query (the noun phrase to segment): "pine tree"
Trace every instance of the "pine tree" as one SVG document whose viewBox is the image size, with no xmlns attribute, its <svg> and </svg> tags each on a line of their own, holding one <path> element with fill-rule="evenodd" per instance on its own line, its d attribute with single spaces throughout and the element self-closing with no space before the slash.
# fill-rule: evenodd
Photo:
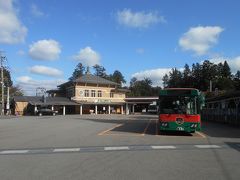
<svg viewBox="0 0 240 180">
<path fill-rule="evenodd" d="M 106 70 L 104 67 L 97 64 L 92 67 L 96 70 L 95 71 L 94 75 L 105 78 L 107 77 Z"/>
<path fill-rule="evenodd" d="M 169 74 L 169 82 L 168 86 L 172 88 L 180 88 L 182 85 L 182 73 L 178 70 L 175 68 L 173 68 L 171 72 Z"/>
<path fill-rule="evenodd" d="M 76 67 L 72 75 L 69 79 L 71 81 L 76 79 L 83 75 L 85 71 L 85 68 L 82 63 L 79 63 Z"/>
<path fill-rule="evenodd" d="M 192 73 L 190 69 L 188 64 L 185 64 L 183 74 L 183 84 L 182 82 L 183 87 L 193 87 L 192 76 L 191 77 Z"/>
<path fill-rule="evenodd" d="M 110 75 L 110 79 L 115 82 L 122 85 L 124 83 L 126 83 L 126 79 L 125 81 L 124 77 L 120 71 L 117 70 L 116 69 L 112 75 Z"/>
<path fill-rule="evenodd" d="M 163 87 L 165 88 L 168 87 L 169 82 L 169 78 L 168 74 L 165 74 L 162 79 L 163 83 Z"/>
<path fill-rule="evenodd" d="M 236 74 L 235 73 L 233 81 L 234 85 L 234 88 L 239 91 L 240 89 L 240 71 L 238 70 Z"/>
<path fill-rule="evenodd" d="M 228 61 L 224 61 L 222 75 L 223 73 L 223 77 L 227 78 L 231 78 L 231 71 L 229 66 L 227 62 Z"/>
</svg>

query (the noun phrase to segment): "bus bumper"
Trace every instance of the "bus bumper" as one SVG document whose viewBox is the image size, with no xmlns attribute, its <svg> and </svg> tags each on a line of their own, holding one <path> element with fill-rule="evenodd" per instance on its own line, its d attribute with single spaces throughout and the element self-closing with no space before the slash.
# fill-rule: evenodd
<svg viewBox="0 0 240 180">
<path fill-rule="evenodd" d="M 201 125 L 199 121 L 198 123 L 184 122 L 184 123 L 180 125 L 175 122 L 160 122 L 159 125 L 160 131 L 180 131 L 192 133 L 196 131 L 200 131 L 201 129 Z"/>
</svg>

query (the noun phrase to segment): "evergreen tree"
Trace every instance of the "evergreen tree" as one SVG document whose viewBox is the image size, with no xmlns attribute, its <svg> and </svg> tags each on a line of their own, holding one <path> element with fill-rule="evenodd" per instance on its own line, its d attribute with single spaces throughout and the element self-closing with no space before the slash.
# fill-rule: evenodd
<svg viewBox="0 0 240 180">
<path fill-rule="evenodd" d="M 233 82 L 234 84 L 234 88 L 239 91 L 240 91 L 240 71 L 238 70 L 236 74 L 234 76 Z"/>
<path fill-rule="evenodd" d="M 107 78 L 106 69 L 104 67 L 97 64 L 93 66 L 93 67 L 95 71 L 94 75 L 105 78 Z"/>
<path fill-rule="evenodd" d="M 201 83 L 202 75 L 201 70 L 202 72 L 201 67 L 202 66 L 198 63 L 194 64 L 192 66 L 192 71 L 193 87 L 194 87 L 198 89 L 201 89 L 201 85 L 202 87 Z"/>
<path fill-rule="evenodd" d="M 126 79 L 125 81 L 124 77 L 120 71 L 117 70 L 116 69 L 112 75 L 110 75 L 110 79 L 113 81 L 122 85 L 124 83 L 126 83 Z"/>
<path fill-rule="evenodd" d="M 21 89 L 18 85 L 16 86 L 14 86 L 12 81 L 11 78 L 11 74 L 9 70 L 5 68 L 4 69 L 3 73 L 4 77 L 4 85 L 5 87 L 9 87 L 9 90 L 10 98 L 13 96 L 20 96 L 24 95 L 23 91 Z M 7 88 L 4 88 L 4 94 L 8 93 L 7 92 Z M 2 90 L 3 89 L 0 89 L 0 94 Z"/>
<path fill-rule="evenodd" d="M 220 62 L 217 66 L 217 74 L 218 78 L 223 78 L 224 77 L 223 72 L 223 64 L 221 63 Z"/>
<path fill-rule="evenodd" d="M 224 61 L 222 75 L 224 76 L 222 77 L 229 78 L 230 80 L 231 76 L 231 71 L 229 66 L 227 62 L 228 61 Z"/>
<path fill-rule="evenodd" d="M 130 88 L 131 92 L 127 95 L 132 96 L 152 96 L 153 94 L 152 85 L 152 81 L 148 78 L 144 78 L 144 80 L 137 80 L 135 77 L 131 79 L 130 84 Z"/>
<path fill-rule="evenodd" d="M 192 65 L 192 71 L 189 67 L 188 64 L 185 64 L 184 69 L 182 73 L 178 70 L 175 68 L 172 69 L 170 73 L 165 75 L 162 80 L 163 80 L 163 85 L 169 87 L 191 87 L 196 88 L 202 91 L 206 91 L 209 90 L 210 82 L 211 80 L 213 91 L 216 87 L 220 90 L 229 90 L 233 89 L 240 90 L 240 71 L 239 71 L 233 76 L 231 72 L 230 68 L 227 62 L 216 64 L 210 62 L 210 61 L 206 60 L 201 64 L 197 63 Z"/>
<path fill-rule="evenodd" d="M 215 83 L 216 84 L 216 88 L 220 89 L 221 90 L 226 90 L 233 89 L 235 85 L 234 84 L 234 83 L 231 78 L 232 77 L 230 68 L 227 62 L 225 60 L 223 64 L 221 63 L 218 64 L 217 69 L 218 70 Z"/>
<path fill-rule="evenodd" d="M 209 90 L 209 85 L 211 80 L 213 83 L 213 88 L 214 90 L 215 88 L 214 84 L 215 86 L 216 82 L 215 84 L 216 80 L 216 78 L 218 73 L 217 72 L 217 65 L 207 60 L 205 60 L 202 65 L 202 75 L 200 83 L 201 83 L 201 90 L 204 91 Z"/>
<path fill-rule="evenodd" d="M 13 83 L 11 79 L 11 75 L 9 70 L 5 68 L 4 69 L 3 73 L 4 75 L 4 85 L 8 87 L 12 87 Z"/>
<path fill-rule="evenodd" d="M 165 74 L 162 79 L 163 83 L 163 87 L 165 88 L 168 87 L 169 79 L 169 78 L 168 74 Z"/>
<path fill-rule="evenodd" d="M 71 81 L 76 79 L 84 74 L 85 70 L 85 68 L 82 63 L 78 63 L 78 64 L 75 69 L 72 75 L 69 79 L 70 81 L 71 79 Z"/>
<path fill-rule="evenodd" d="M 180 71 L 175 68 L 173 68 L 171 72 L 169 74 L 169 81 L 168 86 L 171 88 L 180 88 L 182 85 L 182 73 Z"/>
<path fill-rule="evenodd" d="M 192 73 L 190 69 L 188 64 L 185 64 L 183 74 L 183 82 L 182 83 L 183 87 L 193 87 L 193 82 L 192 79 L 193 81 L 192 77 Z"/>
</svg>

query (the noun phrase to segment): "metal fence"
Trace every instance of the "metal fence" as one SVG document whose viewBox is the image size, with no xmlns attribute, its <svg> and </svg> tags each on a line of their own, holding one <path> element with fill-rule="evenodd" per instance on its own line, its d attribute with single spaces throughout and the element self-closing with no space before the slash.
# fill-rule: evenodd
<svg viewBox="0 0 240 180">
<path fill-rule="evenodd" d="M 202 112 L 202 120 L 205 121 L 213 121 L 217 122 L 230 124 L 235 125 L 236 125 L 240 126 L 240 110 L 238 109 L 203 109 Z"/>
</svg>

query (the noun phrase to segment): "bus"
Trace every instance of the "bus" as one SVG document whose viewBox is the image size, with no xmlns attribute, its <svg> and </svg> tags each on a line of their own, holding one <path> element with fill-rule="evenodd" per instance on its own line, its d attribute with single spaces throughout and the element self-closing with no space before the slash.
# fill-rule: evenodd
<svg viewBox="0 0 240 180">
<path fill-rule="evenodd" d="M 159 121 L 160 131 L 182 131 L 190 133 L 194 133 L 196 131 L 200 131 L 201 129 L 201 122 L 200 111 L 202 107 L 204 104 L 204 97 L 202 93 L 197 89 L 191 88 L 166 88 L 160 91 L 158 106 L 159 106 Z"/>
</svg>

